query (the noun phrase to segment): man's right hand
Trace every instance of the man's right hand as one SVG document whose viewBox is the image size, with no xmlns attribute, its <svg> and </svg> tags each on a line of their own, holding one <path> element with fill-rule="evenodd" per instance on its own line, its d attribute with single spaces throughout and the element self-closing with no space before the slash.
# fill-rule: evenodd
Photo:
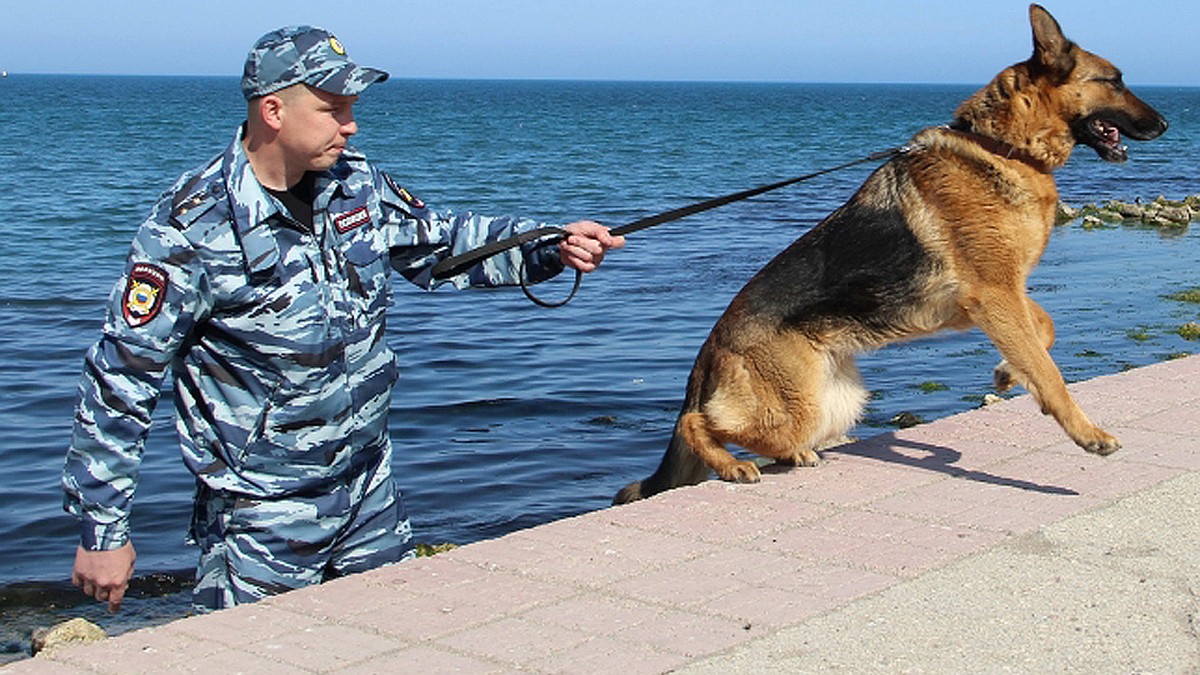
<svg viewBox="0 0 1200 675">
<path fill-rule="evenodd" d="M 85 594 L 108 604 L 108 610 L 114 613 L 119 610 L 130 579 L 132 578 L 136 553 L 130 541 L 120 548 L 106 551 L 90 551 L 81 547 L 77 548 L 72 577 L 72 584 L 82 589 Z"/>
</svg>

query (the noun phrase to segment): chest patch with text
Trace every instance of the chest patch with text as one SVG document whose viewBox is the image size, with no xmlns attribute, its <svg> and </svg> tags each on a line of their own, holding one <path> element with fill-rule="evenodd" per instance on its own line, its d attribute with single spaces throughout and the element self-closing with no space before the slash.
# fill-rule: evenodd
<svg viewBox="0 0 1200 675">
<path fill-rule="evenodd" d="M 370 222 L 371 218 L 368 210 L 366 206 L 362 206 L 348 212 L 340 214 L 334 217 L 333 221 L 336 229 L 340 234 L 344 234 L 365 224 Z"/>
</svg>

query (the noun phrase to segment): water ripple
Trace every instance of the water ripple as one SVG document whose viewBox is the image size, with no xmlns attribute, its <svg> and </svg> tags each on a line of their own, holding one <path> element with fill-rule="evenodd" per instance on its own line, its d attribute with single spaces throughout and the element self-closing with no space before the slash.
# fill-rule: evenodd
<svg viewBox="0 0 1200 675">
<path fill-rule="evenodd" d="M 696 351 L 734 292 L 767 260 L 850 196 L 872 167 L 865 166 L 634 235 L 567 307 L 549 312 L 532 306 L 518 292 L 426 293 L 398 286 L 386 338 L 400 356 L 401 378 L 390 410 L 396 467 L 421 541 L 465 543 L 605 506 L 618 487 L 651 471 L 666 445 Z M 615 225 L 705 198 L 824 168 L 903 141 L 925 125 L 943 123 L 969 87 L 414 81 L 374 88 L 360 105 L 358 146 L 435 207 L 524 215 L 552 222 L 591 216 Z M 0 148 L 0 175 L 27 194 L 58 198 L 0 200 L 0 460 L 5 479 L 0 584 L 63 580 L 69 569 L 75 526 L 59 509 L 58 480 L 83 353 L 98 334 L 105 302 L 138 224 L 173 178 L 221 149 L 245 110 L 235 78 L 84 78 L 47 76 L 9 79 L 37 109 L 0 108 L 0 125 L 39 129 L 39 144 Z M 1200 249 L 1196 227 L 1170 235 L 1135 227 L 1089 231 L 1069 226 L 1055 231 L 1043 263 L 1030 280 L 1032 295 L 1055 316 L 1060 338 L 1053 352 L 1068 380 L 1079 380 L 1197 349 L 1172 331 L 1198 315 L 1195 306 L 1164 299 L 1171 292 L 1199 285 Z M 929 419 L 972 408 L 989 386 L 996 351 L 975 331 L 885 348 L 860 360 L 872 397 L 861 434 L 875 433 L 902 411 Z M 1200 171 L 1200 121 L 1182 111 L 1200 109 L 1200 90 L 1151 90 L 1173 127 L 1161 142 L 1135 145 L 1131 161 L 1114 167 L 1079 151 L 1058 177 L 1063 197 L 1072 203 L 1191 194 Z M 180 464 L 169 402 L 155 412 L 134 519 L 141 572 L 168 572 L 189 567 L 194 552 L 183 545 L 193 481 Z M 95 176 L 62 189 L 64 175 Z M 138 128 L 137 152 L 129 152 L 128 129 Z"/>
</svg>

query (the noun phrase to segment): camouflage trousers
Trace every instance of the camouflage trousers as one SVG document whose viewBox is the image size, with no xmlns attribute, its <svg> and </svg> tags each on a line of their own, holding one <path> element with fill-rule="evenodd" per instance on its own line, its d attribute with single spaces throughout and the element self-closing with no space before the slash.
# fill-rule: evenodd
<svg viewBox="0 0 1200 675">
<path fill-rule="evenodd" d="M 375 461 L 322 494 L 270 500 L 214 491 L 201 484 L 197 491 L 191 538 L 201 548 L 192 605 L 200 613 L 251 602 L 290 590 L 415 557 L 409 520 L 400 494 L 393 481 L 390 464 L 391 452 L 383 451 Z"/>
</svg>

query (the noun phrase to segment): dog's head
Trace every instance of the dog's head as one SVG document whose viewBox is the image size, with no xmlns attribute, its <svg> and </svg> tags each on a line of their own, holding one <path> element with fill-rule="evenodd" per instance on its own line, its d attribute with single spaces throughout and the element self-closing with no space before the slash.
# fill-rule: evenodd
<svg viewBox="0 0 1200 675">
<path fill-rule="evenodd" d="M 1167 122 L 1161 115 L 1129 91 L 1124 84 L 1120 70 L 1107 60 L 1083 49 L 1065 37 L 1057 21 L 1043 8 L 1035 4 L 1030 6 L 1030 19 L 1033 32 L 1034 54 L 1027 63 L 1030 75 L 1036 81 L 1041 80 L 1045 91 L 1053 96 L 1061 119 L 1066 123 L 1075 142 L 1093 148 L 1104 161 L 1123 162 L 1128 158 L 1127 149 L 1122 143 L 1122 135 L 1137 140 L 1150 140 L 1162 134 L 1167 128 Z"/>
</svg>

